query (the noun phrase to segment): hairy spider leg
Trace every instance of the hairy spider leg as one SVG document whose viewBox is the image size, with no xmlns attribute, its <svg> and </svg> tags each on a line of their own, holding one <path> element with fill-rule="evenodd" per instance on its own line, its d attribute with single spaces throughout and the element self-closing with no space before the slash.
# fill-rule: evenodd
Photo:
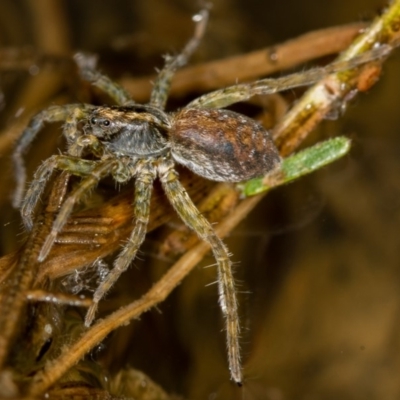
<svg viewBox="0 0 400 400">
<path fill-rule="evenodd" d="M 309 70 L 287 75 L 279 78 L 268 78 L 249 83 L 237 84 L 218 90 L 211 92 L 199 97 L 188 104 L 185 108 L 223 108 L 235 103 L 248 100 L 255 95 L 266 95 L 299 87 L 311 85 L 333 73 L 349 70 L 364 64 L 387 56 L 392 48 L 390 45 L 383 45 L 379 47 L 358 55 L 351 59 L 338 61 L 323 67 Z"/>
<path fill-rule="evenodd" d="M 191 56 L 197 49 L 205 33 L 209 15 L 208 9 L 203 9 L 196 15 L 193 18 L 196 23 L 194 35 L 187 43 L 183 50 L 179 54 L 174 57 L 166 56 L 166 62 L 164 67 L 158 74 L 153 87 L 149 104 L 158 108 L 165 109 L 171 83 L 175 71 L 185 65 Z"/>
<path fill-rule="evenodd" d="M 21 214 L 25 226 L 28 230 L 32 230 L 33 222 L 32 216 L 37 203 L 44 190 L 49 179 L 55 170 L 60 170 L 67 171 L 71 174 L 84 177 L 91 174 L 98 162 L 85 160 L 70 156 L 60 155 L 54 155 L 44 161 L 34 174 L 33 180 L 21 205 Z"/>
<path fill-rule="evenodd" d="M 113 170 L 119 163 L 115 160 L 104 160 L 97 163 L 90 173 L 90 175 L 83 179 L 67 198 L 64 202 L 53 224 L 52 228 L 43 245 L 37 261 L 41 262 L 46 258 L 52 247 L 58 235 L 67 221 L 75 205 L 81 198 L 84 194 L 97 185 L 100 180 L 111 174 Z"/>
<path fill-rule="evenodd" d="M 232 379 L 240 385 L 242 381 L 239 340 L 240 328 L 238 314 L 238 304 L 236 295 L 235 284 L 232 272 L 232 267 L 228 250 L 222 241 L 216 234 L 211 225 L 203 215 L 199 211 L 178 179 L 178 175 L 174 168 L 173 162 L 169 159 L 162 162 L 159 166 L 159 177 L 163 188 L 170 202 L 184 223 L 192 229 L 203 240 L 209 244 L 211 248 L 218 265 L 218 275 L 219 303 L 226 321 L 226 333 L 227 339 L 228 361 Z"/>
<path fill-rule="evenodd" d="M 25 227 L 30 231 L 33 224 L 33 213 L 37 203 L 46 186 L 49 179 L 52 175 L 54 169 L 58 169 L 66 171 L 70 170 L 72 174 L 80 176 L 87 175 L 90 173 L 90 169 L 85 168 L 85 163 L 88 164 L 88 162 L 80 159 L 83 149 L 89 145 L 99 153 L 101 152 L 98 148 L 100 143 L 93 135 L 86 135 L 84 138 L 80 137 L 76 138 L 78 135 L 77 125 L 78 121 L 86 116 L 86 112 L 78 107 L 66 118 L 63 130 L 63 132 L 68 141 L 73 141 L 67 150 L 70 157 L 66 156 L 53 156 L 43 162 L 43 163 L 35 173 L 34 178 L 22 202 L 21 209 L 21 214 Z M 84 169 L 88 172 L 85 175 Z"/>
<path fill-rule="evenodd" d="M 92 55 L 83 53 L 79 53 L 74 56 L 74 59 L 77 64 L 81 78 L 95 86 L 107 94 L 119 105 L 131 105 L 135 104 L 130 95 L 122 86 L 113 81 L 107 76 L 99 72 L 96 67 L 97 58 Z"/>
<path fill-rule="evenodd" d="M 182 52 L 175 57 L 167 57 L 166 64 L 158 75 L 153 88 L 150 101 L 151 105 L 164 109 L 166 103 L 171 82 L 174 72 L 179 68 L 186 64 L 189 58 L 196 50 L 200 43 L 203 37 L 205 32 L 209 14 L 207 9 L 203 9 L 195 17 L 196 26 L 195 32 L 192 38 L 186 45 Z M 91 83 L 107 94 L 119 105 L 131 105 L 135 104 L 128 92 L 121 86 L 113 81 L 107 76 L 99 72 L 96 68 L 96 64 L 97 60 L 95 56 L 82 53 L 77 53 L 74 58 L 80 71 L 81 78 Z"/>
<path fill-rule="evenodd" d="M 13 155 L 14 171 L 15 169 L 16 187 L 13 197 L 13 205 L 16 209 L 22 203 L 23 196 L 26 180 L 26 169 L 23 156 L 35 138 L 38 132 L 43 128 L 45 123 L 50 123 L 55 122 L 66 121 L 71 114 L 76 109 L 80 109 L 84 113 L 94 108 L 95 106 L 87 104 L 68 104 L 70 105 L 52 106 L 35 115 L 30 121 L 28 127 L 23 132 L 19 138 Z M 70 137 L 66 137 L 68 141 L 75 141 L 78 134 L 77 130 L 73 131 L 69 131 Z"/>
<path fill-rule="evenodd" d="M 96 290 L 93 297 L 93 303 L 86 314 L 85 325 L 90 326 L 93 320 L 98 307 L 99 302 L 118 279 L 123 272 L 126 271 L 136 255 L 145 238 L 150 212 L 150 202 L 153 185 L 156 175 L 155 166 L 145 161 L 138 168 L 136 175 L 134 199 L 133 207 L 134 213 L 134 221 L 135 225 L 127 242 L 115 262 L 112 270 L 100 284 Z"/>
</svg>

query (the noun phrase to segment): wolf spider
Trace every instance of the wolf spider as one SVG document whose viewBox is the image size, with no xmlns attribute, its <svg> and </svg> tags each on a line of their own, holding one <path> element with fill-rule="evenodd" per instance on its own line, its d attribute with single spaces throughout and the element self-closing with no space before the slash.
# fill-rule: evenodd
<svg viewBox="0 0 400 400">
<path fill-rule="evenodd" d="M 154 180 L 158 178 L 170 202 L 180 217 L 199 237 L 210 245 L 218 266 L 219 303 L 226 321 L 228 359 L 232 379 L 240 385 L 242 381 L 239 346 L 239 330 L 238 307 L 229 252 L 210 224 L 199 212 L 178 179 L 175 163 L 180 164 L 206 179 L 225 182 L 239 182 L 263 175 L 279 167 L 281 159 L 269 133 L 256 121 L 232 111 L 221 109 L 231 104 L 246 100 L 257 94 L 266 94 L 312 83 L 333 71 L 359 65 L 363 59 L 332 67 L 313 70 L 276 79 L 266 79 L 246 84 L 239 84 L 203 95 L 175 113 L 166 113 L 165 107 L 172 78 L 176 70 L 186 64 L 189 58 L 199 45 L 204 34 L 208 18 L 208 10 L 202 10 L 194 19 L 196 26 L 194 34 L 179 55 L 166 58 L 165 66 L 159 73 L 154 85 L 149 103 L 144 105 L 136 104 L 124 89 L 96 70 L 94 59 L 80 54 L 75 57 L 82 77 L 108 94 L 119 105 L 113 106 L 96 106 L 88 104 L 70 104 L 50 107 L 36 115 L 20 137 L 13 156 L 16 171 L 17 185 L 13 205 L 21 205 L 22 218 L 27 229 L 32 229 L 34 210 L 54 170 L 60 170 L 83 178 L 63 203 L 56 217 L 51 230 L 40 251 L 38 261 L 44 261 L 78 201 L 105 177 L 111 175 L 117 182 L 124 183 L 135 179 L 135 188 L 133 208 L 134 218 L 134 227 L 128 240 L 114 262 L 114 267 L 95 291 L 92 305 L 88 310 L 85 321 L 86 327 L 92 323 L 99 302 L 131 263 L 144 240 L 149 217 L 150 199 Z M 63 132 L 67 142 L 67 154 L 53 156 L 43 162 L 36 172 L 27 193 L 23 196 L 26 177 L 23 155 L 45 123 L 64 121 Z M 369 59 L 378 58 L 372 54 Z"/>
</svg>

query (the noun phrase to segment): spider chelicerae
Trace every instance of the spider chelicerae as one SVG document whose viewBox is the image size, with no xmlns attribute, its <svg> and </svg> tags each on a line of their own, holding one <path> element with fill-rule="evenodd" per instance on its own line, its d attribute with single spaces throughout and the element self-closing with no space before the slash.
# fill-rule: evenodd
<svg viewBox="0 0 400 400">
<path fill-rule="evenodd" d="M 265 79 L 251 83 L 234 85 L 199 97 L 175 113 L 166 113 L 165 108 L 171 81 L 176 70 L 186 64 L 190 56 L 197 48 L 204 34 L 208 18 L 208 10 L 203 10 L 194 17 L 196 25 L 194 34 L 179 55 L 166 58 L 165 66 L 159 73 L 154 85 L 149 103 L 144 105 L 136 104 L 124 89 L 96 70 L 94 58 L 81 54 L 75 57 L 82 77 L 104 91 L 116 102 L 117 106 L 96 106 L 88 104 L 70 104 L 50 107 L 36 115 L 20 137 L 13 156 L 18 181 L 13 204 L 21 207 L 22 218 L 27 229 L 32 229 L 34 210 L 54 170 L 60 170 L 82 178 L 63 203 L 54 221 L 52 228 L 41 249 L 38 261 L 44 261 L 77 203 L 105 177 L 110 176 L 118 182 L 123 183 L 134 180 L 135 190 L 133 203 L 134 226 L 131 234 L 115 261 L 113 268 L 94 293 L 93 304 L 88 310 L 85 321 L 86 327 L 92 323 L 99 302 L 134 259 L 145 237 L 149 214 L 151 194 L 154 180 L 159 179 L 166 195 L 180 217 L 203 240 L 209 244 L 217 262 L 218 274 L 219 303 L 225 317 L 229 366 L 232 379 L 240 385 L 242 378 L 239 345 L 239 331 L 238 306 L 228 249 L 193 203 L 179 180 L 175 167 L 176 163 L 185 166 L 195 173 L 210 180 L 226 182 L 239 182 L 263 175 L 279 167 L 281 159 L 269 133 L 257 122 L 243 115 L 222 108 L 259 94 L 266 94 L 312 83 L 334 70 L 351 67 L 377 57 L 373 53 L 369 58 L 327 68 L 313 70 L 276 79 Z M 45 123 L 63 121 L 63 133 L 67 142 L 66 154 L 52 156 L 39 167 L 25 196 L 23 195 L 26 177 L 23 155 Z"/>
</svg>

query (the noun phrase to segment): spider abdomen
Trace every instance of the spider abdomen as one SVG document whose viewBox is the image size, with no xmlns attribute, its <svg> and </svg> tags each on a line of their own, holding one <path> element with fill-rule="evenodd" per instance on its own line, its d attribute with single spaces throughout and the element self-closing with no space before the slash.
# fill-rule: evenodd
<svg viewBox="0 0 400 400">
<path fill-rule="evenodd" d="M 184 109 L 175 115 L 169 134 L 172 155 L 176 161 L 185 166 L 197 174 L 211 180 L 229 182 L 238 182 L 261 176 L 274 169 L 280 161 L 280 157 L 269 133 L 257 122 L 245 116 L 229 110 L 215 109 Z"/>
</svg>

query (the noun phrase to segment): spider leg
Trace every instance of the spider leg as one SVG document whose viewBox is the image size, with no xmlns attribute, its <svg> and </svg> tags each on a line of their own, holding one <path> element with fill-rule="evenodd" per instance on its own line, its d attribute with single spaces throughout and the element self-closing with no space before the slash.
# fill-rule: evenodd
<svg viewBox="0 0 400 400">
<path fill-rule="evenodd" d="M 33 180 L 22 202 L 21 210 L 21 214 L 25 227 L 30 231 L 33 224 L 32 218 L 33 212 L 40 197 L 46 186 L 47 182 L 55 169 L 67 171 L 71 174 L 79 176 L 86 176 L 90 174 L 96 164 L 94 161 L 88 161 L 80 158 L 84 148 L 90 147 L 92 153 L 101 156 L 102 154 L 102 146 L 98 139 L 92 135 L 88 135 L 77 137 L 77 121 L 85 117 L 86 111 L 78 107 L 73 110 L 73 111 L 66 119 L 63 129 L 63 133 L 67 140 L 72 142 L 68 149 L 69 156 L 59 155 L 53 156 L 46 160 L 42 164 L 35 173 Z"/>
<path fill-rule="evenodd" d="M 23 132 L 18 141 L 13 154 L 13 160 L 15 172 L 16 184 L 16 188 L 13 197 L 13 205 L 16 209 L 21 204 L 26 180 L 26 170 L 23 156 L 35 138 L 37 134 L 43 127 L 46 122 L 53 122 L 66 121 L 72 112 L 77 109 L 82 110 L 83 114 L 95 106 L 84 104 L 69 104 L 71 105 L 52 106 L 34 116 L 31 120 L 27 128 Z M 75 133 L 67 129 L 70 136 L 66 139 L 70 141 L 74 139 L 74 135 L 76 135 L 76 129 Z"/>
<path fill-rule="evenodd" d="M 74 157 L 62 155 L 54 155 L 44 161 L 34 174 L 33 180 L 21 205 L 21 214 L 25 227 L 29 230 L 31 230 L 33 225 L 32 216 L 37 203 L 39 200 L 45 188 L 47 183 L 55 169 L 67 171 L 71 174 L 79 176 L 88 176 L 99 162 L 80 159 Z"/>
<path fill-rule="evenodd" d="M 43 245 L 37 261 L 41 262 L 46 258 L 55 241 L 58 234 L 61 231 L 73 209 L 74 205 L 78 202 L 82 195 L 94 187 L 103 178 L 111 173 L 116 164 L 116 160 L 104 160 L 106 161 L 99 162 L 86 178 L 75 188 L 65 201 L 62 206 L 53 224 L 52 228 Z"/>
<path fill-rule="evenodd" d="M 211 92 L 201 96 L 188 104 L 185 108 L 223 108 L 235 103 L 247 100 L 256 95 L 263 95 L 270 94 L 303 86 L 308 86 L 324 78 L 329 74 L 348 70 L 383 57 L 387 55 L 391 49 L 391 45 L 382 45 L 348 60 L 344 60 L 338 61 L 321 68 L 317 68 L 292 74 L 278 78 L 268 78 L 249 83 L 238 84 L 222 89 Z"/>
<path fill-rule="evenodd" d="M 242 377 L 239 343 L 239 335 L 240 331 L 238 313 L 238 307 L 234 282 L 228 250 L 222 241 L 216 234 L 210 224 L 197 209 L 184 188 L 178 180 L 178 176 L 173 167 L 173 163 L 169 160 L 162 162 L 159 166 L 159 176 L 164 190 L 170 202 L 181 218 L 188 226 L 198 234 L 200 238 L 209 244 L 212 250 L 218 265 L 219 299 L 219 303 L 226 320 L 226 328 L 227 342 L 229 365 L 232 379 L 237 383 L 241 385 Z"/>
<path fill-rule="evenodd" d="M 195 31 L 192 37 L 181 52 L 181 53 L 173 57 L 169 56 L 166 57 L 166 62 L 164 68 L 159 73 L 154 84 L 149 104 L 159 108 L 164 109 L 167 101 L 168 94 L 173 76 L 177 69 L 178 69 L 185 65 L 190 57 L 197 49 L 204 35 L 208 20 L 209 12 L 207 8 L 205 8 L 192 18 L 196 22 Z"/>
<path fill-rule="evenodd" d="M 134 258 L 135 258 L 138 251 L 145 238 L 150 212 L 150 202 L 154 179 L 156 178 L 156 173 L 154 169 L 151 165 L 144 165 L 137 174 L 135 185 L 134 214 L 135 226 L 126 244 L 116 260 L 113 268 L 96 290 L 93 297 L 93 302 L 88 311 L 85 320 L 85 325 L 90 326 L 94 318 L 99 302 L 118 279 L 123 272 L 127 269 Z"/>
<path fill-rule="evenodd" d="M 97 57 L 93 55 L 82 53 L 77 53 L 74 58 L 79 70 L 81 77 L 107 94 L 119 105 L 130 105 L 135 104 L 128 92 L 121 86 L 113 81 L 107 76 L 102 74 L 96 69 Z"/>
</svg>

